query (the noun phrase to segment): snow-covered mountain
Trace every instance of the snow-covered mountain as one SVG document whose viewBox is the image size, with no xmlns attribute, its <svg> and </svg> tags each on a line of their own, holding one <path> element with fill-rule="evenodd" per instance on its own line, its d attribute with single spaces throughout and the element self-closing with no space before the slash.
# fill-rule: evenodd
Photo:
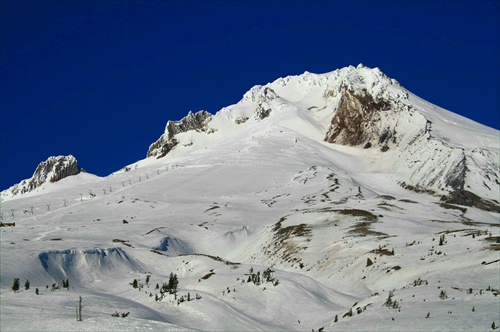
<svg viewBox="0 0 500 332">
<path fill-rule="evenodd" d="M 204 111 L 189 114 L 179 121 L 168 121 L 164 133 L 149 148 L 145 158 L 101 179 L 85 172 L 42 186 L 46 189 L 13 195 L 11 189 L 2 193 L 1 212 L 2 224 L 15 226 L 1 228 L 1 330 L 171 330 L 186 329 L 215 330 L 486 330 L 500 323 L 499 278 L 499 132 L 445 110 L 418 98 L 379 70 L 358 65 L 323 74 L 303 73 L 250 89 L 237 104 L 226 107 L 213 115 Z M 84 299 L 83 322 L 75 321 L 75 310 L 80 296 Z M 177 292 L 170 294 L 171 275 L 178 276 Z M 21 281 L 19 292 L 11 289 L 16 278 Z M 26 318 L 43 315 L 43 322 Z M 22 287 L 29 279 L 30 289 Z"/>
<path fill-rule="evenodd" d="M 149 148 L 147 156 L 161 158 L 176 147 L 181 151 L 183 146 L 207 147 L 207 142 L 213 141 L 210 135 L 219 131 L 218 138 L 236 130 L 240 131 L 255 126 L 254 122 L 258 122 L 259 130 L 266 126 L 284 126 L 312 140 L 319 140 L 320 135 L 325 142 L 368 150 L 350 152 L 354 155 L 360 155 L 369 164 L 368 171 L 379 173 L 398 173 L 398 182 L 408 189 L 432 192 L 442 196 L 443 201 L 498 211 L 499 183 L 499 136 L 497 131 L 437 107 L 413 95 L 394 80 L 389 78 L 378 69 L 372 69 L 359 65 L 320 75 L 308 73 L 279 79 L 267 85 L 253 87 L 237 105 L 232 105 L 213 116 L 205 111 L 190 113 L 180 121 L 169 121 L 163 135 Z M 267 117 L 266 124 L 259 123 Z M 241 128 L 235 129 L 234 123 Z"/>
</svg>

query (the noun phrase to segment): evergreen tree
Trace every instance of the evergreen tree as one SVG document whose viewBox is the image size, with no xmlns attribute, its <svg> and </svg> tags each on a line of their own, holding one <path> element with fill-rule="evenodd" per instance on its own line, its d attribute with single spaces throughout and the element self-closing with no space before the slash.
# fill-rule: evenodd
<svg viewBox="0 0 500 332">
<path fill-rule="evenodd" d="M 168 290 L 170 294 L 175 293 L 177 292 L 178 280 L 177 275 L 171 272 L 169 278 L 169 280 L 167 286 L 167 290 Z"/>
<path fill-rule="evenodd" d="M 29 280 L 26 280 L 25 285 L 25 290 L 29 290 L 30 286 L 30 284 Z"/>
<path fill-rule="evenodd" d="M 37 287 L 35 290 L 35 294 L 38 295 L 39 295 L 39 290 Z"/>
<path fill-rule="evenodd" d="M 15 278 L 13 282 L 12 289 L 15 293 L 16 292 L 19 290 L 20 284 L 19 278 Z"/>
<path fill-rule="evenodd" d="M 65 288 L 69 288 L 69 279 L 65 279 L 67 280 L 63 280 L 62 283 L 62 287 Z"/>
<path fill-rule="evenodd" d="M 445 239 L 445 235 L 444 234 L 440 236 L 439 245 L 441 246 L 445 244 L 446 243 Z"/>
</svg>

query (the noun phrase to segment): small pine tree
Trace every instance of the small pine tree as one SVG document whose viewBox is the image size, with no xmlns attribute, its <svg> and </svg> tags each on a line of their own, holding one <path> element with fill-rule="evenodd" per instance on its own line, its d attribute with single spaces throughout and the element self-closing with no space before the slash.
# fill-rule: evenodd
<svg viewBox="0 0 500 332">
<path fill-rule="evenodd" d="M 64 280 L 62 282 L 62 286 L 63 288 L 67 288 L 68 290 L 69 286 L 69 279 Z"/>
<path fill-rule="evenodd" d="M 16 292 L 19 290 L 20 284 L 19 278 L 15 278 L 13 282 L 12 289 L 15 293 Z"/>
<path fill-rule="evenodd" d="M 391 306 L 392 308 L 395 301 L 392 300 L 393 294 L 393 293 L 391 290 L 388 295 L 388 297 L 385 302 L 384 305 L 385 306 L 390 308 Z"/>
<path fill-rule="evenodd" d="M 473 312 L 475 312 L 475 306 L 473 306 L 472 311 Z"/>
<path fill-rule="evenodd" d="M 373 265 L 373 262 L 368 256 L 367 260 L 366 267 L 370 267 L 369 266 Z"/>
<path fill-rule="evenodd" d="M 491 326 L 492 330 L 495 330 L 496 329 L 496 325 L 494 321 L 493 322 Z"/>
<path fill-rule="evenodd" d="M 177 275 L 171 272 L 168 283 L 167 288 L 170 294 L 172 294 L 176 292 L 177 291 L 178 281 Z"/>
<path fill-rule="evenodd" d="M 138 283 L 137 279 L 134 279 L 132 283 L 132 287 L 134 288 L 138 288 Z"/>
<path fill-rule="evenodd" d="M 39 295 L 39 290 L 37 287 L 35 290 L 35 294 L 38 295 Z"/>
<path fill-rule="evenodd" d="M 30 284 L 29 280 L 26 280 L 25 284 L 24 287 L 25 285 L 25 290 L 29 290 L 30 286 Z"/>
<path fill-rule="evenodd" d="M 335 315 L 335 317 L 334 322 L 338 322 L 338 315 Z"/>
</svg>

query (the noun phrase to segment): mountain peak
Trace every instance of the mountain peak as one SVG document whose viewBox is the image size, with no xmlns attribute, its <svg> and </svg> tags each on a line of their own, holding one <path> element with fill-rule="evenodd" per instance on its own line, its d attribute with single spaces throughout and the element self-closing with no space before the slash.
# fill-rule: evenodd
<svg viewBox="0 0 500 332">
<path fill-rule="evenodd" d="M 323 74 L 306 72 L 300 75 L 280 78 L 270 83 L 252 87 L 237 104 L 223 108 L 213 116 L 207 112 L 189 113 L 182 121 L 168 121 L 164 134 L 148 149 L 148 156 L 163 157 L 173 150 L 180 156 L 231 137 L 241 140 L 246 136 L 264 131 L 268 132 L 290 130 L 309 139 L 329 143 L 332 149 L 344 146 L 355 148 L 348 151 L 367 165 L 365 172 L 398 173 L 400 185 L 407 189 L 422 190 L 443 196 L 445 201 L 454 201 L 460 197 L 464 204 L 480 206 L 486 209 L 498 210 L 497 204 L 470 197 L 482 197 L 488 200 L 495 200 L 499 193 L 498 186 L 500 167 L 493 161 L 498 159 L 498 148 L 497 133 L 490 128 L 479 128 L 477 124 L 467 119 L 458 119 L 456 115 L 420 99 L 409 92 L 395 80 L 388 77 L 378 68 L 370 68 L 361 64 L 356 67 L 350 66 Z M 486 148 L 483 142 L 491 142 L 497 149 L 488 149 L 479 154 L 476 149 Z M 466 145 L 461 137 L 473 137 L 479 134 L 481 138 L 475 144 L 469 139 Z M 448 126 L 452 118 L 457 125 L 452 127 Z M 216 131 L 217 135 L 207 136 Z"/>
</svg>

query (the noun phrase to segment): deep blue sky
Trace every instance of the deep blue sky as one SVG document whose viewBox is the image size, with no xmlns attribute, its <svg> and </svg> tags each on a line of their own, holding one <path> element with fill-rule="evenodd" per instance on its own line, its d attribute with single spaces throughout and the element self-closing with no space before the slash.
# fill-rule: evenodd
<svg viewBox="0 0 500 332">
<path fill-rule="evenodd" d="M 468 1 L 168 1 L 0 0 L 0 189 L 4 189 L 32 175 L 38 163 L 53 155 L 73 154 L 88 172 L 103 176 L 145 157 L 149 145 L 161 135 L 168 120 L 178 120 L 191 111 L 206 110 L 212 113 L 241 99 L 242 95 L 254 85 L 267 83 L 281 77 L 309 72 L 322 73 L 359 63 L 378 68 L 414 93 L 435 104 L 495 128 L 500 129 L 500 1 Z"/>
</svg>

